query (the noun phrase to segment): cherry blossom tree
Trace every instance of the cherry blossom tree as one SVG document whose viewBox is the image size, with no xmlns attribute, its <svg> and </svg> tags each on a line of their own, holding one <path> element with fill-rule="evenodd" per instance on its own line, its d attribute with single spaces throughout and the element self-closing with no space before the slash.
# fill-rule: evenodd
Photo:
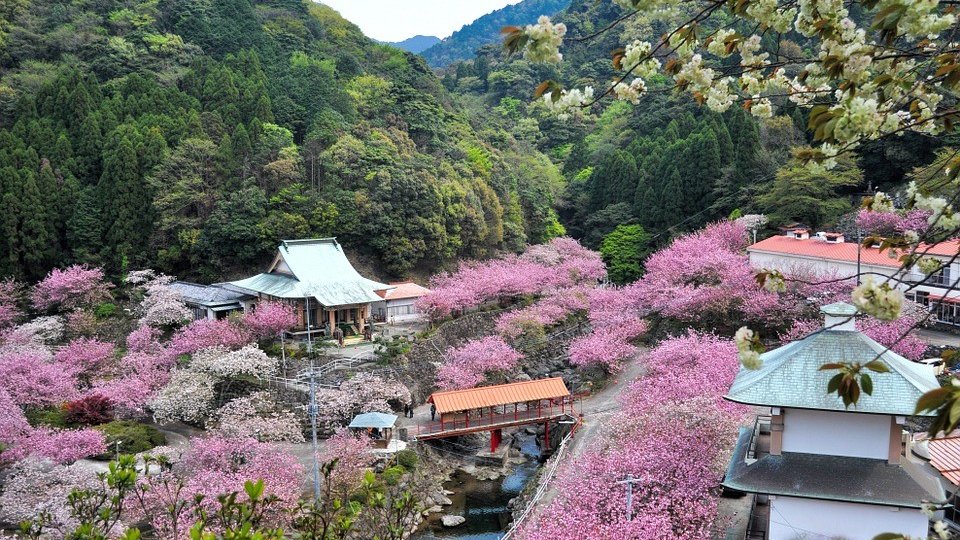
<svg viewBox="0 0 960 540">
<path fill-rule="evenodd" d="M 529 330 L 532 325 L 541 328 L 558 324 L 574 313 L 580 311 L 585 311 L 588 307 L 588 293 L 590 289 L 582 287 L 569 288 L 545 292 L 544 297 L 527 307 L 510 311 L 498 317 L 496 323 L 496 331 L 507 338 L 516 339 Z"/>
<path fill-rule="evenodd" d="M 95 305 L 110 299 L 110 290 L 112 286 L 106 282 L 103 270 L 99 268 L 93 268 L 82 265 L 75 265 L 62 269 L 54 269 L 41 281 L 35 285 L 30 293 L 31 302 L 39 310 L 47 310 L 56 307 L 66 310 Z"/>
<path fill-rule="evenodd" d="M 568 238 L 556 238 L 547 244 L 529 247 L 522 255 L 510 255 L 503 258 L 480 262 L 463 262 L 455 273 L 436 275 L 431 281 L 431 293 L 420 299 L 417 304 L 435 319 L 446 317 L 453 313 L 494 301 L 509 299 L 527 295 L 539 295 L 549 290 L 595 284 L 606 276 L 606 271 L 600 255 L 584 248 L 575 240 Z"/>
<path fill-rule="evenodd" d="M 145 352 L 156 349 L 160 346 L 157 341 L 158 333 L 154 328 L 148 325 L 142 325 L 130 333 L 126 338 L 127 349 L 133 352 Z"/>
<path fill-rule="evenodd" d="M 209 374 L 219 378 L 230 378 L 251 377 L 262 378 L 272 376 L 277 370 L 278 364 L 276 359 L 267 355 L 255 344 L 249 344 L 237 350 L 232 351 L 222 346 L 215 346 L 199 350 L 193 354 L 190 364 L 191 370 Z"/>
<path fill-rule="evenodd" d="M 191 354 L 203 349 L 220 346 L 230 349 L 238 349 L 250 343 L 253 338 L 249 332 L 232 321 L 227 319 L 213 320 L 207 318 L 194 321 L 175 332 L 171 338 L 168 348 L 174 355 Z"/>
<path fill-rule="evenodd" d="M 57 350 L 54 356 L 55 361 L 76 373 L 92 373 L 104 368 L 107 363 L 113 359 L 115 348 L 114 344 L 88 338 L 77 338 Z"/>
<path fill-rule="evenodd" d="M 0 463 L 14 462 L 30 457 L 49 460 L 56 463 L 65 463 L 103 453 L 106 449 L 103 436 L 100 432 L 93 430 L 55 430 L 43 427 L 34 428 L 28 422 L 21 408 L 7 391 L 0 387 Z"/>
<path fill-rule="evenodd" d="M 19 405 L 30 405 L 34 406 L 55 405 L 78 397 L 76 370 L 71 366 L 57 362 L 49 350 L 40 346 L 5 346 L 0 349 L 0 387 Z"/>
<path fill-rule="evenodd" d="M 624 361 L 636 354 L 638 350 L 632 341 L 647 331 L 647 325 L 644 321 L 636 319 L 632 321 L 626 321 L 620 324 L 607 325 L 595 329 L 588 335 L 575 339 L 570 345 L 568 353 L 572 364 L 578 366 L 591 366 L 598 365 L 603 367 L 609 372 L 616 372 L 620 370 Z"/>
<path fill-rule="evenodd" d="M 253 311 L 247 311 L 242 318 L 242 323 L 257 339 L 276 338 L 280 333 L 295 327 L 297 323 L 297 315 L 292 306 L 281 302 L 260 302 Z"/>
<path fill-rule="evenodd" d="M 317 458 L 320 463 L 329 463 L 336 460 L 336 464 L 327 480 L 332 483 L 332 491 L 338 496 L 347 496 L 358 485 L 364 474 L 376 461 L 375 456 L 368 451 L 372 448 L 371 440 L 364 434 L 352 434 L 348 428 L 339 428 L 325 443 Z"/>
<path fill-rule="evenodd" d="M 447 361 L 437 370 L 437 387 L 447 390 L 452 389 L 468 388 L 480 385 L 489 373 L 497 371 L 508 371 L 515 368 L 522 355 L 505 342 L 501 336 L 489 336 L 483 338 L 472 340 L 459 347 L 448 349 L 445 354 Z"/>
<path fill-rule="evenodd" d="M 269 392 L 259 391 L 246 396 L 235 398 L 219 409 L 215 415 L 218 420 L 216 432 L 226 437 L 253 438 L 261 442 L 287 442 L 300 443 L 304 441 L 301 419 L 292 412 L 281 408 L 271 397 Z"/>
<path fill-rule="evenodd" d="M 159 423 L 165 423 L 179 421 L 196 424 L 202 424 L 208 417 L 212 410 L 215 393 L 216 378 L 208 374 L 187 369 L 181 369 L 173 372 L 169 382 L 149 403 L 154 415 L 155 420 Z"/>
<path fill-rule="evenodd" d="M 320 425 L 328 430 L 333 431 L 339 426 L 345 425 L 357 414 L 369 412 L 383 412 L 388 413 L 412 402 L 409 389 L 399 381 L 368 373 L 360 373 L 340 384 L 339 389 L 318 389 L 317 398 Z"/>
<path fill-rule="evenodd" d="M 170 286 L 175 279 L 151 270 L 130 271 L 125 281 L 130 285 L 142 289 L 143 293 L 143 298 L 138 308 L 141 324 L 158 327 L 177 325 L 192 318 L 192 313 L 184 302 L 181 295 Z"/>
<path fill-rule="evenodd" d="M 76 464 L 72 465 L 57 465 L 40 460 L 29 459 L 20 462 L 12 467 L 5 478 L 4 489 L 0 497 L 0 520 L 10 523 L 18 523 L 35 520 L 41 513 L 45 513 L 50 517 L 49 528 L 55 531 L 72 530 L 78 525 L 68 504 L 68 497 L 74 490 L 95 489 L 99 483 L 95 471 L 87 467 Z"/>
</svg>

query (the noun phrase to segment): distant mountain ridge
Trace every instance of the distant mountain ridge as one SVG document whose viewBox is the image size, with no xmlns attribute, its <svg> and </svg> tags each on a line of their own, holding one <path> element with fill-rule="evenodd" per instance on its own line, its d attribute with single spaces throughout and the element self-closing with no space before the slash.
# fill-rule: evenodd
<svg viewBox="0 0 960 540">
<path fill-rule="evenodd" d="M 440 43 L 441 39 L 435 36 L 417 35 L 398 42 L 382 42 L 384 43 L 415 54 L 418 54 L 435 45 Z"/>
<path fill-rule="evenodd" d="M 477 49 L 500 39 L 500 30 L 506 25 L 523 25 L 535 22 L 540 15 L 553 15 L 567 8 L 572 0 L 524 0 L 518 3 L 492 12 L 477 19 L 421 53 L 431 67 L 438 68 L 445 67 L 455 62 L 473 58 Z"/>
</svg>

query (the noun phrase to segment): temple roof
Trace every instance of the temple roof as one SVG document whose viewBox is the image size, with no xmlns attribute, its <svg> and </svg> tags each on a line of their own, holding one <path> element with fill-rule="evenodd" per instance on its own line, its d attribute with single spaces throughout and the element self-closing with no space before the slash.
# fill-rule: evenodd
<svg viewBox="0 0 960 540">
<path fill-rule="evenodd" d="M 817 331 L 804 338 L 760 355 L 764 365 L 756 371 L 741 368 L 725 398 L 740 403 L 775 407 L 798 408 L 908 416 L 913 415 L 918 398 L 926 392 L 940 387 L 930 366 L 912 362 L 895 353 L 858 331 L 831 327 L 835 329 Z M 836 393 L 828 394 L 826 390 L 830 379 L 837 374 L 837 370 L 819 371 L 819 367 L 826 363 L 847 362 L 867 363 L 878 358 L 891 370 L 887 374 L 868 371 L 873 383 L 873 395 L 861 393 L 858 403 L 847 408 Z M 828 317 L 841 314 L 843 305 L 830 305 Z"/>
<path fill-rule="evenodd" d="M 240 300 L 251 298 L 251 296 L 247 294 L 226 288 L 217 284 L 211 285 L 204 285 L 195 283 L 180 281 L 176 281 L 170 284 L 170 288 L 176 291 L 185 301 L 209 307 L 213 307 L 228 304 L 232 305 L 234 304 L 239 305 Z"/>
<path fill-rule="evenodd" d="M 752 434 L 749 428 L 741 428 L 734 454 L 722 485 L 728 488 L 745 492 L 910 508 L 919 508 L 923 502 L 938 504 L 945 502 L 945 493 L 940 485 L 932 481 L 926 487 L 917 482 L 902 466 L 889 464 L 884 460 L 788 452 L 778 456 L 766 455 L 755 461 L 746 459 Z"/>
<path fill-rule="evenodd" d="M 242 280 L 231 282 L 233 287 L 281 298 L 301 298 L 314 297 L 321 305 L 329 307 L 369 303 L 381 300 L 375 291 L 391 289 L 393 286 L 365 278 L 358 273 L 346 257 L 339 243 L 333 238 L 304 240 L 285 240 L 278 248 L 278 253 L 267 272 Z"/>
</svg>

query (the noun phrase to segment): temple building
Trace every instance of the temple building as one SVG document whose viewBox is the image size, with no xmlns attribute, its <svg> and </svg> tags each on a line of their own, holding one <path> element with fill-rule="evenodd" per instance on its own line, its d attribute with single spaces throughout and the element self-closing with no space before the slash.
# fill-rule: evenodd
<svg viewBox="0 0 960 540">
<path fill-rule="evenodd" d="M 922 503 L 944 504 L 947 484 L 933 467 L 910 451 L 910 435 L 905 429 L 906 417 L 913 416 L 918 397 L 939 386 L 930 366 L 914 363 L 890 351 L 855 328 L 856 307 L 838 302 L 824 307 L 825 328 L 806 337 L 761 355 L 762 367 L 755 371 L 741 369 L 724 399 L 767 409 L 768 414 L 759 416 L 753 429 L 742 428 L 722 486 L 729 491 L 752 494 L 754 501 L 747 537 L 773 540 L 824 539 L 870 540 L 880 533 L 891 532 L 926 539 L 931 522 L 921 509 Z M 827 394 L 828 381 L 839 371 L 818 369 L 826 363 L 868 363 L 878 358 L 890 371 L 882 373 L 865 370 L 873 380 L 872 394 L 862 393 L 857 403 L 847 408 L 836 393 Z"/>
<path fill-rule="evenodd" d="M 293 333 L 306 333 L 308 329 L 330 337 L 336 327 L 341 328 L 346 336 L 362 334 L 371 317 L 371 304 L 383 301 L 377 291 L 387 291 L 395 287 L 362 277 L 346 257 L 340 244 L 333 237 L 321 239 L 286 240 L 281 243 L 273 260 L 266 272 L 244 279 L 223 284 L 231 289 L 253 295 L 261 300 L 282 301 L 294 305 L 299 315 L 299 326 Z"/>
</svg>

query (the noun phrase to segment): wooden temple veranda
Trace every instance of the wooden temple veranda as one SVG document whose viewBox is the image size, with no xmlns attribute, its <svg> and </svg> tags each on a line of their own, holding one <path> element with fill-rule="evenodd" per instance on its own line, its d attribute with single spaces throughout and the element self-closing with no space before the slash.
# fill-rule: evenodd
<svg viewBox="0 0 960 540">
<path fill-rule="evenodd" d="M 491 386 L 436 392 L 427 400 L 435 406 L 440 420 L 418 425 L 415 436 L 416 440 L 440 439 L 487 431 L 491 431 L 491 452 L 495 452 L 502 439 L 502 428 L 541 423 L 545 426 L 545 446 L 549 446 L 549 424 L 567 418 L 579 423 L 580 415 L 580 396 L 571 395 L 562 379 L 557 377 Z"/>
</svg>

